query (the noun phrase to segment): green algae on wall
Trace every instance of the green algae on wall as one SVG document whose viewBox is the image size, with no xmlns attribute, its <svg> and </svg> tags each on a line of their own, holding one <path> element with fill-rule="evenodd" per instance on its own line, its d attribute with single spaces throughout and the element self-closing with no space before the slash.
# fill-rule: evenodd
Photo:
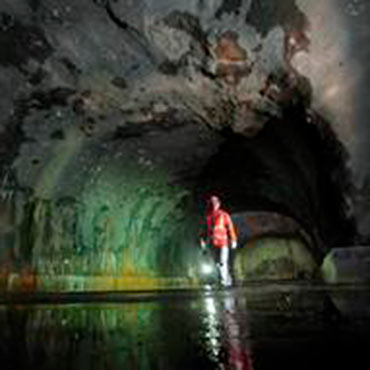
<svg viewBox="0 0 370 370">
<path fill-rule="evenodd" d="M 30 198 L 25 207 L 23 220 L 20 229 L 21 238 L 20 257 L 14 261 L 13 272 L 8 276 L 7 289 L 12 290 L 67 291 L 158 289 L 173 286 L 187 286 L 197 279 L 198 269 L 194 268 L 194 260 L 197 261 L 199 252 L 195 245 L 199 219 L 192 214 L 188 192 L 178 185 L 174 185 L 163 171 L 149 170 L 127 164 L 119 169 L 110 163 L 93 178 L 86 179 L 80 198 L 67 197 L 51 199 Z M 32 283 L 25 283 L 29 276 L 33 276 Z"/>
</svg>

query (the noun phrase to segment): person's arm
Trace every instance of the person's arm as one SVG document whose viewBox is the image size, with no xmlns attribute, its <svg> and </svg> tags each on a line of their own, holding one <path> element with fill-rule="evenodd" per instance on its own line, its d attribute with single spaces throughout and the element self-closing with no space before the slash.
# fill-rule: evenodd
<svg viewBox="0 0 370 370">
<path fill-rule="evenodd" d="M 234 225 L 233 224 L 231 217 L 228 213 L 227 215 L 227 222 L 226 224 L 229 235 L 231 242 L 231 247 L 232 249 L 236 249 L 237 247 L 237 237 Z"/>
</svg>

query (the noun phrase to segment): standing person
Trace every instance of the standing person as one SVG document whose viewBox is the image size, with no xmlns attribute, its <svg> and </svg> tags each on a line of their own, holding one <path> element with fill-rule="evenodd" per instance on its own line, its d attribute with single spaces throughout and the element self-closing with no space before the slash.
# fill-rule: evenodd
<svg viewBox="0 0 370 370">
<path fill-rule="evenodd" d="M 224 286 L 232 286 L 232 280 L 229 269 L 229 257 L 230 247 L 234 250 L 237 246 L 237 240 L 235 230 L 230 215 L 225 211 L 221 209 L 221 200 L 216 196 L 214 195 L 209 198 L 208 207 L 206 218 L 206 230 L 203 230 L 200 240 L 201 247 L 204 251 L 208 245 L 209 248 L 216 262 L 221 279 L 221 284 Z"/>
</svg>

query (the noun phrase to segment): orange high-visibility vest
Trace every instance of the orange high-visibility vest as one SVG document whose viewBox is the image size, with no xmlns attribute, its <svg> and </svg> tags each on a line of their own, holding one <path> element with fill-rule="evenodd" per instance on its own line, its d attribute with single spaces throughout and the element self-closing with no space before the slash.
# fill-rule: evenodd
<svg viewBox="0 0 370 370">
<path fill-rule="evenodd" d="M 221 248 L 229 246 L 230 241 L 236 241 L 236 234 L 230 215 L 226 212 L 220 209 L 219 210 L 211 212 L 207 215 L 207 238 L 209 243 L 214 247 Z"/>
</svg>

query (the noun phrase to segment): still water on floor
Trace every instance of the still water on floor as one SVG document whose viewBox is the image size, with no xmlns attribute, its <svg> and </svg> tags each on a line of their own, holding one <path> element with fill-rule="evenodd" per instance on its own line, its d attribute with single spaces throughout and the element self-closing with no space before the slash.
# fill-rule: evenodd
<svg viewBox="0 0 370 370">
<path fill-rule="evenodd" d="M 0 305 L 0 369 L 80 369 L 160 370 L 197 369 L 346 369 L 365 369 L 364 361 L 368 362 L 369 331 L 362 322 L 340 322 L 335 318 L 324 317 L 314 310 L 292 311 L 285 299 L 273 307 L 265 302 L 257 308 L 248 305 L 248 297 L 239 292 L 226 292 L 222 294 L 206 294 L 191 298 L 169 297 L 142 302 L 48 305 Z"/>
</svg>

